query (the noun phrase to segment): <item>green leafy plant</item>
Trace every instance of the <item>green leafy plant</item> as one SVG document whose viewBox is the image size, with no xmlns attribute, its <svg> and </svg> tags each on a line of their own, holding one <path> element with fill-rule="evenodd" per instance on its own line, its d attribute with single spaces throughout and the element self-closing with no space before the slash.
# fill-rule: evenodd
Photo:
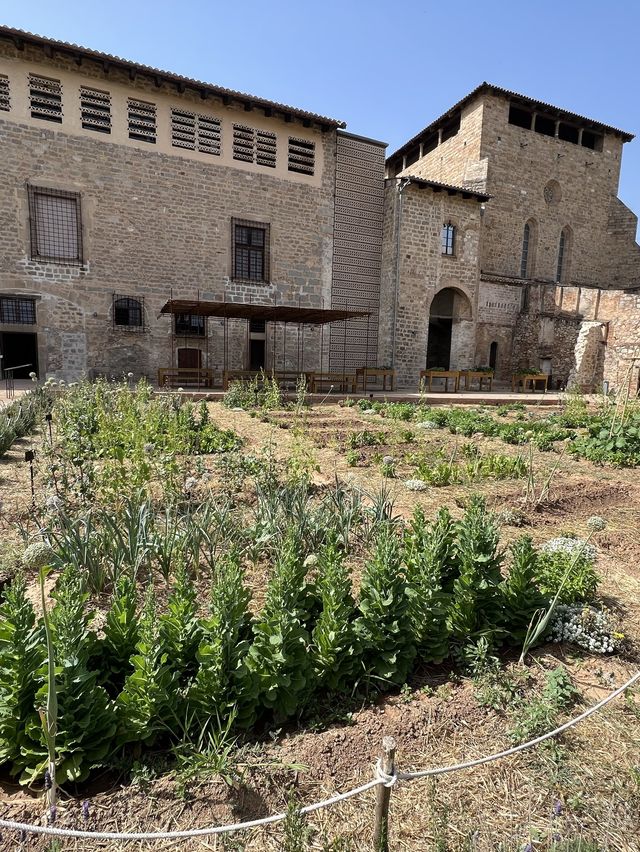
<svg viewBox="0 0 640 852">
<path fill-rule="evenodd" d="M 524 641 L 529 626 L 536 613 L 542 611 L 548 604 L 550 598 L 542 593 L 538 585 L 540 575 L 538 561 L 538 555 L 533 547 L 531 538 L 523 535 L 510 546 L 511 562 L 508 576 L 501 584 L 505 621 L 508 631 L 509 642 L 518 644 Z"/>
</svg>

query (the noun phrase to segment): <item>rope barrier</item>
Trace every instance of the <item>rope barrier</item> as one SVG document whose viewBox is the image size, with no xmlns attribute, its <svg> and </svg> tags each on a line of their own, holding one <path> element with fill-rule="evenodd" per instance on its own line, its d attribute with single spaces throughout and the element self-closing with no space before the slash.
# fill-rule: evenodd
<svg viewBox="0 0 640 852">
<path fill-rule="evenodd" d="M 373 779 L 353 789 L 299 809 L 299 814 L 311 813 L 356 796 L 378 786 L 392 787 L 399 781 L 410 781 L 471 768 L 507 757 L 535 746 L 571 728 L 597 712 L 624 692 L 640 679 L 640 670 L 624 684 L 587 710 L 555 729 L 527 742 L 494 754 L 453 765 L 412 772 L 397 771 L 392 775 L 383 772 L 379 758 L 376 764 Z M 162 832 L 99 832 L 35 825 L 0 818 L 0 828 L 40 835 L 125 841 L 144 840 L 169 840 L 211 835 L 216 835 L 251 829 L 283 821 L 287 813 L 279 813 L 263 818 L 229 825 Z"/>
</svg>

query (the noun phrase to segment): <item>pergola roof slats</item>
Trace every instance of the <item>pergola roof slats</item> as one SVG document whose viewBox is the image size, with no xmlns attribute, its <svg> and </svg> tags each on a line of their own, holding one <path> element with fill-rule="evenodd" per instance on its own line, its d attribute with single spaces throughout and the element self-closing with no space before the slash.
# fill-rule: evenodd
<svg viewBox="0 0 640 852">
<path fill-rule="evenodd" d="M 368 311 L 355 311 L 340 309 L 309 308 L 289 305 L 267 305 L 251 303 L 222 302 L 216 301 L 177 300 L 173 299 L 168 301 L 161 309 L 161 314 L 185 314 L 232 319 L 260 320 L 276 322 L 288 322 L 301 324 L 318 325 L 360 317 L 370 316 Z"/>
</svg>

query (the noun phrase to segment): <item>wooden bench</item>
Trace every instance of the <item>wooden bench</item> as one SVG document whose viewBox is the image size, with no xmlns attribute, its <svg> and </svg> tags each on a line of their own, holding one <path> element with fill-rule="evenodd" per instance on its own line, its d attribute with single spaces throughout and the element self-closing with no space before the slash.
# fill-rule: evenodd
<svg viewBox="0 0 640 852">
<path fill-rule="evenodd" d="M 461 372 L 461 378 L 464 379 L 464 389 L 467 390 L 473 381 L 478 381 L 480 392 L 483 388 L 483 382 L 487 382 L 489 392 L 491 392 L 494 375 L 493 371 L 484 371 L 466 370 Z"/>
<path fill-rule="evenodd" d="M 331 373 L 322 373 L 314 372 L 309 374 L 310 393 L 318 393 L 321 385 L 333 385 L 333 388 L 346 393 L 356 393 L 357 381 L 355 374 Z"/>
<path fill-rule="evenodd" d="M 159 387 L 170 387 L 193 386 L 210 388 L 214 386 L 215 380 L 215 370 L 207 368 L 158 368 L 158 383 Z"/>
<path fill-rule="evenodd" d="M 454 392 L 458 392 L 461 372 L 456 370 L 431 370 L 428 369 L 420 371 L 420 386 L 422 386 L 422 380 L 426 378 L 428 382 L 428 391 L 431 392 L 433 379 L 444 379 L 445 385 L 445 392 L 448 392 L 448 383 L 449 379 L 453 379 L 454 383 Z"/>
<path fill-rule="evenodd" d="M 250 382 L 256 378 L 275 379 L 280 386 L 289 385 L 295 385 L 301 376 L 304 376 L 309 385 L 311 373 L 304 373 L 294 370 L 287 370 L 270 372 L 250 370 L 225 370 L 223 374 L 223 389 L 227 390 L 230 382 L 235 381 L 245 381 Z"/>
<path fill-rule="evenodd" d="M 387 378 L 389 379 L 390 389 L 392 392 L 394 390 L 396 373 L 395 369 L 390 368 L 366 367 L 356 368 L 356 380 L 358 387 L 361 383 L 363 391 L 366 391 L 369 378 L 382 378 L 382 391 L 387 390 Z"/>
<path fill-rule="evenodd" d="M 543 390 L 545 393 L 548 389 L 548 382 L 549 378 L 548 374 L 542 373 L 530 373 L 526 374 L 514 374 L 512 378 L 512 392 L 519 392 L 521 385 L 525 393 L 528 385 L 530 383 L 532 392 L 536 392 L 536 382 L 543 382 L 544 385 Z"/>
</svg>

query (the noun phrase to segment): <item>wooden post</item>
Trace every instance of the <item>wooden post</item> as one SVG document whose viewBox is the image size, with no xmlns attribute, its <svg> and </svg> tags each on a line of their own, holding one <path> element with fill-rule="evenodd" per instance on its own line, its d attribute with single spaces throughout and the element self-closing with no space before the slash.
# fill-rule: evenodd
<svg viewBox="0 0 640 852">
<path fill-rule="evenodd" d="M 375 821 L 373 844 L 374 852 L 389 852 L 389 830 L 388 819 L 391 788 L 380 784 L 376 789 L 376 798 Z M 380 765 L 383 772 L 387 775 L 394 775 L 394 767 L 396 743 L 393 737 L 385 736 L 382 742 L 382 753 L 380 757 Z"/>
</svg>

